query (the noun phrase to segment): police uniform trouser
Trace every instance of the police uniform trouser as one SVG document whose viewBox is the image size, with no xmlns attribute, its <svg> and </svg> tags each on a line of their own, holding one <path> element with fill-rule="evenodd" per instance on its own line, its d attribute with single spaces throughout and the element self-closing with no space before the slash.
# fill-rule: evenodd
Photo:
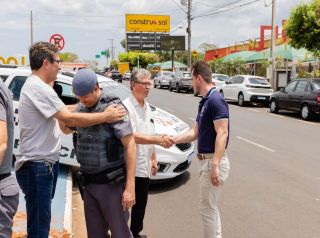
<svg viewBox="0 0 320 238">
<path fill-rule="evenodd" d="M 124 185 L 121 183 L 115 185 L 103 184 L 89 184 L 84 187 L 83 195 L 84 203 L 84 208 L 86 221 L 87 231 L 87 238 L 108 238 L 107 231 L 110 230 L 113 238 L 132 238 L 132 235 L 128 225 L 129 214 L 128 210 L 124 211 L 121 203 L 124 190 Z"/>
</svg>

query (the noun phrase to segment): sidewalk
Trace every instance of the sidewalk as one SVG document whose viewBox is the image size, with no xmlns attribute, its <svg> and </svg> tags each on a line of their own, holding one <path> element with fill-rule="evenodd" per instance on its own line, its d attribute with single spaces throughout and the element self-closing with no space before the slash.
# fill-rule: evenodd
<svg viewBox="0 0 320 238">
<path fill-rule="evenodd" d="M 87 238 L 87 234 L 85 220 L 84 212 L 83 203 L 80 193 L 77 187 L 74 187 L 72 193 L 72 237 L 77 238 Z"/>
</svg>

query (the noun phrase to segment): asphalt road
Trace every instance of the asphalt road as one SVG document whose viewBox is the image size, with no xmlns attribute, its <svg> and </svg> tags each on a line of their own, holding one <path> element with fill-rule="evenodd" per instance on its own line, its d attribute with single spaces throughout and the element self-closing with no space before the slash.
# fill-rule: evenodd
<svg viewBox="0 0 320 238">
<path fill-rule="evenodd" d="M 230 177 L 225 184 L 222 194 L 220 206 L 224 238 L 320 238 L 320 232 L 320 141 L 320 120 L 318 119 L 308 122 L 300 120 L 296 114 L 286 113 L 275 115 L 270 113 L 268 108 L 256 106 L 239 107 L 235 104 L 229 104 L 231 125 L 230 143 L 228 149 L 228 153 L 231 165 Z M 147 234 L 149 238 L 193 238 L 202 237 L 202 224 L 198 209 L 199 192 L 198 183 L 198 165 L 195 159 L 187 172 L 165 184 L 156 184 L 151 186 L 143 234 Z M 200 98 L 186 93 L 180 94 L 163 89 L 152 89 L 148 101 L 154 105 L 174 114 L 192 126 Z M 128 85 L 128 81 L 123 83 Z"/>
</svg>

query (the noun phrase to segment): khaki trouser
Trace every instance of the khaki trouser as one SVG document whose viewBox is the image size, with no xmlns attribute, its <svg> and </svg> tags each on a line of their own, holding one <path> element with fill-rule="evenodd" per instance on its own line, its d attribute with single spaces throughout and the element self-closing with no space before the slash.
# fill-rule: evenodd
<svg viewBox="0 0 320 238">
<path fill-rule="evenodd" d="M 230 167 L 228 158 L 225 153 L 220 162 L 220 172 L 219 177 L 222 181 L 220 186 L 216 187 L 211 182 L 211 174 L 212 160 L 213 154 L 206 154 L 203 156 L 207 159 L 199 160 L 200 166 L 200 211 L 202 218 L 204 226 L 204 238 L 222 238 L 221 229 L 221 224 L 218 206 L 219 197 L 222 189 L 223 185 L 227 178 L 229 173 Z"/>
</svg>

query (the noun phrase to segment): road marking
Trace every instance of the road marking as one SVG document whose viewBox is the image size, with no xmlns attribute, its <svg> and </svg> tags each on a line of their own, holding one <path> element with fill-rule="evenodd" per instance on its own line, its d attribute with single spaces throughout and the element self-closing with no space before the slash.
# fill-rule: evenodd
<svg viewBox="0 0 320 238">
<path fill-rule="evenodd" d="M 261 112 L 259 110 L 255 109 L 247 109 L 248 111 L 259 112 Z"/>
<path fill-rule="evenodd" d="M 262 145 L 249 140 L 239 136 L 236 136 L 236 138 L 246 142 L 253 145 L 268 151 L 270 152 L 274 152 L 276 151 L 272 149 Z"/>
<path fill-rule="evenodd" d="M 272 116 L 277 117 L 284 118 L 284 116 L 279 115 L 272 113 L 268 113 Z"/>
</svg>

